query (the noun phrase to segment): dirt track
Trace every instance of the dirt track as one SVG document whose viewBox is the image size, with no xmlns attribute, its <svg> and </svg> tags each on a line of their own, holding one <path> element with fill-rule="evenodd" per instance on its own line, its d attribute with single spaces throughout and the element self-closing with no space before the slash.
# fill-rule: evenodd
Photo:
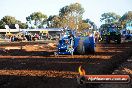
<svg viewBox="0 0 132 88">
<path fill-rule="evenodd" d="M 108 44 L 110 45 L 102 44 L 97 44 L 97 51 L 95 54 L 83 55 L 73 55 L 75 56 L 62 55 L 58 57 L 54 57 L 53 53 L 55 50 L 55 48 L 47 46 L 47 44 L 41 44 L 31 45 L 22 46 L 22 50 L 21 51 L 21 47 L 16 45 L 15 50 L 10 49 L 10 46 L 6 46 L 6 50 L 4 46 L 1 46 L 0 55 L 0 87 L 3 88 L 77 88 L 78 86 L 76 80 L 77 75 L 78 77 L 78 68 L 81 64 L 84 69 L 85 69 L 87 74 L 110 74 L 124 61 L 132 55 L 132 44 L 130 43 L 126 43 L 122 44 Z"/>
</svg>

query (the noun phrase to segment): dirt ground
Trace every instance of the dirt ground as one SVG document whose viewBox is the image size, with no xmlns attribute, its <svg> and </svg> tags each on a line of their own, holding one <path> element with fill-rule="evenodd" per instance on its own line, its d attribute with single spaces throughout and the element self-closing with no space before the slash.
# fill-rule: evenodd
<svg viewBox="0 0 132 88">
<path fill-rule="evenodd" d="M 27 44 L 16 44 L 12 43 L 14 44 L 8 44 L 0 46 L 0 88 L 79 88 L 76 78 L 79 74 L 78 72 L 78 68 L 80 65 L 86 70 L 86 74 L 111 74 L 124 62 L 132 55 L 132 43 L 114 44 L 97 44 L 96 46 L 96 50 L 97 50 L 95 54 L 79 55 L 69 56 L 71 55 L 61 55 L 56 57 L 55 58 L 54 53 L 56 50 L 56 43 L 49 43 L 41 44 L 43 43 Z M 91 88 L 87 86 L 86 88 Z"/>
<path fill-rule="evenodd" d="M 129 78 L 132 78 L 132 56 L 131 57 L 126 60 L 128 61 L 126 61 L 122 64 L 118 67 L 120 68 L 115 69 L 112 74 L 120 74 L 124 75 L 122 74 L 127 74 L 131 77 Z M 102 84 L 98 87 L 101 88 L 132 88 L 132 79 L 131 79 L 130 83 L 118 84 Z"/>
</svg>

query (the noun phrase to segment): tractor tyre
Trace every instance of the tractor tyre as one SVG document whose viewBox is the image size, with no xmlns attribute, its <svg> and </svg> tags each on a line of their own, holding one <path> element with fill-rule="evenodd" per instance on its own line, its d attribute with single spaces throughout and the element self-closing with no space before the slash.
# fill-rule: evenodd
<svg viewBox="0 0 132 88">
<path fill-rule="evenodd" d="M 92 46 L 91 48 L 90 46 L 90 53 L 94 54 L 96 52 L 95 47 L 96 46 Z"/>
<path fill-rule="evenodd" d="M 110 36 L 106 36 L 106 43 L 109 44 L 110 42 Z"/>
<path fill-rule="evenodd" d="M 121 36 L 118 36 L 117 40 L 117 44 L 121 44 Z"/>
<path fill-rule="evenodd" d="M 80 40 L 78 45 L 77 48 L 77 54 L 85 54 L 85 47 L 83 43 L 84 42 Z"/>
</svg>

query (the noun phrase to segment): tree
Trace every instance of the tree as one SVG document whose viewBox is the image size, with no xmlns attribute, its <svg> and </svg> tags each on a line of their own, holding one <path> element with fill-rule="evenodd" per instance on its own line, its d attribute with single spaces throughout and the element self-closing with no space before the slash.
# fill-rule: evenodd
<svg viewBox="0 0 132 88">
<path fill-rule="evenodd" d="M 61 20 L 59 16 L 54 16 L 52 20 L 53 24 L 53 28 L 54 27 L 56 28 L 61 27 Z"/>
<path fill-rule="evenodd" d="M 87 17 L 87 19 L 83 21 L 87 23 L 88 23 L 90 29 L 91 27 L 93 31 L 97 29 L 97 27 L 95 23 L 89 19 Z"/>
<path fill-rule="evenodd" d="M 87 23 L 83 21 L 78 24 L 80 24 L 79 27 L 80 28 L 79 31 L 89 29 L 90 27 L 91 26 Z"/>
<path fill-rule="evenodd" d="M 61 18 L 63 27 L 67 26 L 71 28 L 72 29 L 76 29 L 74 28 L 78 29 L 77 26 L 78 24 L 78 28 L 80 24 L 79 23 L 81 20 L 82 22 L 82 16 L 84 12 L 84 8 L 82 8 L 81 4 L 77 3 L 72 3 L 74 4 L 71 4 L 60 9 L 59 14 L 59 15 Z"/>
<path fill-rule="evenodd" d="M 23 29 L 27 29 L 28 27 L 29 26 L 25 23 L 20 22 L 22 21 L 17 20 L 17 24 L 19 25 L 19 28 Z"/>
<path fill-rule="evenodd" d="M 21 21 L 15 19 L 17 18 L 10 16 L 4 16 L 0 21 L 0 28 L 3 29 L 5 28 L 5 25 L 7 25 L 11 28 L 14 29 L 15 28 L 15 24 L 18 24 L 19 26 L 19 28 L 26 29 L 27 27 L 26 23 L 22 23 Z"/>
<path fill-rule="evenodd" d="M 103 13 L 101 16 L 100 21 L 102 22 L 103 21 L 107 24 L 113 23 L 118 21 L 120 17 L 120 15 L 115 14 L 117 13 L 111 12 L 107 12 L 109 13 Z"/>
<path fill-rule="evenodd" d="M 121 24 L 123 28 L 127 26 L 126 25 L 127 22 L 132 20 L 132 11 L 129 11 L 123 15 L 119 20 L 119 21 Z"/>
<path fill-rule="evenodd" d="M 129 11 L 123 15 L 120 19 L 120 21 L 131 20 L 132 20 L 132 11 Z"/>
<path fill-rule="evenodd" d="M 61 8 L 59 12 L 59 16 L 62 17 L 64 17 L 68 15 L 70 11 L 70 10 L 69 6 L 65 6 Z"/>
<path fill-rule="evenodd" d="M 94 26 L 94 22 L 93 22 L 89 19 L 88 18 L 85 20 L 84 21 L 90 25 L 90 27 Z"/>
<path fill-rule="evenodd" d="M 69 6 L 65 6 L 61 8 L 59 12 L 59 15 L 62 22 L 61 23 L 62 27 L 70 26 L 68 24 L 68 22 L 69 18 L 68 20 L 68 15 L 70 11 L 70 10 Z"/>
<path fill-rule="evenodd" d="M 6 23 L 1 20 L 0 21 L 0 29 L 4 29 L 6 24 L 4 24 Z"/>
<path fill-rule="evenodd" d="M 55 15 L 51 16 L 49 16 L 47 20 L 47 26 L 50 27 L 58 28 L 61 27 L 61 20 L 59 16 Z"/>
<path fill-rule="evenodd" d="M 35 12 L 30 15 L 31 16 L 26 17 L 27 23 L 32 25 L 33 27 L 34 25 L 38 28 L 42 28 L 45 23 L 46 25 L 47 15 L 44 14 L 40 12 Z M 32 23 L 33 21 L 33 25 Z"/>
<path fill-rule="evenodd" d="M 16 17 L 9 16 L 5 16 L 0 20 L 3 22 L 7 25 L 16 24 L 17 22 L 18 21 L 14 18 Z"/>
<path fill-rule="evenodd" d="M 47 19 L 47 27 L 52 27 L 53 23 L 52 21 L 54 16 L 50 15 Z"/>
</svg>

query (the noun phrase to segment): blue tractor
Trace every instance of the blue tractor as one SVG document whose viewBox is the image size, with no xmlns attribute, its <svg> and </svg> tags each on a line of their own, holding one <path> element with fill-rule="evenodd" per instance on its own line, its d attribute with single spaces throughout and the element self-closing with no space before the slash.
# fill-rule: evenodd
<svg viewBox="0 0 132 88">
<path fill-rule="evenodd" d="M 58 52 L 55 53 L 59 55 L 61 54 L 62 55 L 66 55 L 81 54 L 85 54 L 90 52 L 94 53 L 95 51 L 95 40 L 93 35 L 89 36 L 81 36 L 83 35 L 76 36 L 76 32 L 74 31 L 69 30 L 65 30 L 65 31 L 61 37 L 58 44 Z"/>
</svg>

